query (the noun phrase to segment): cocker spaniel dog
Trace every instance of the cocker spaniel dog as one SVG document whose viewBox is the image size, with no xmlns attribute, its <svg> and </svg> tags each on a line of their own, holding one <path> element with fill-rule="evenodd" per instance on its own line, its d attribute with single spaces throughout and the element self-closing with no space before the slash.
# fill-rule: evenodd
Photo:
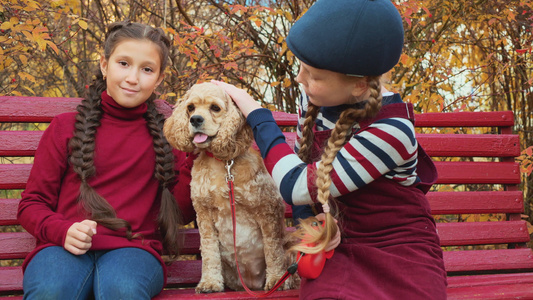
<svg viewBox="0 0 533 300">
<path fill-rule="evenodd" d="M 192 167 L 191 195 L 193 206 L 196 211 L 201 243 L 202 267 L 202 277 L 196 288 L 197 293 L 205 293 L 223 291 L 226 286 L 234 290 L 243 290 L 237 271 L 234 252 L 233 233 L 236 237 L 237 257 L 243 280 L 248 287 L 254 290 L 270 290 L 285 272 L 290 261 L 286 251 L 289 238 L 284 223 L 284 213 L 285 205 L 258 152 L 251 148 L 253 136 L 252 131 L 240 111 L 223 89 L 211 83 L 195 84 L 176 105 L 172 115 L 165 123 L 164 132 L 170 144 L 177 149 L 187 152 L 200 151 Z M 228 172 L 226 166 L 233 163 L 229 171 L 234 178 L 234 187 L 236 218 L 236 232 L 233 231 L 228 185 L 226 179 Z M 293 288 L 299 283 L 299 279 L 291 276 L 280 288 L 285 289 Z"/>
</svg>

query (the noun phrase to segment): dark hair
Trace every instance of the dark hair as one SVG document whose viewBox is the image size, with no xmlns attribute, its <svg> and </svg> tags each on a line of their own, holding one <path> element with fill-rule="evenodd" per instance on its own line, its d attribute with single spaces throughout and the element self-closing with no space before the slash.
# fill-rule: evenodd
<svg viewBox="0 0 533 300">
<path fill-rule="evenodd" d="M 131 225 L 125 220 L 116 217 L 116 213 L 111 205 L 89 185 L 88 179 L 96 173 L 93 159 L 95 146 L 95 135 L 102 116 L 101 99 L 102 92 L 106 90 L 106 82 L 99 67 L 94 80 L 89 87 L 87 97 L 78 105 L 76 119 L 74 135 L 69 142 L 70 154 L 70 162 L 81 181 L 78 201 L 89 214 L 91 219 L 103 226 L 113 230 L 125 230 L 128 240 L 138 237 L 132 234 Z M 154 103 L 156 95 L 152 94 L 147 101 L 147 111 L 144 116 L 147 122 L 147 126 L 152 137 L 156 156 L 154 177 L 159 181 L 161 196 L 161 205 L 158 218 L 159 227 L 163 240 L 163 245 L 173 259 L 177 256 L 180 248 L 178 236 L 178 225 L 181 219 L 179 208 L 169 188 L 175 177 L 174 170 L 174 155 L 170 146 L 163 134 L 164 116 L 158 112 Z M 110 24 L 105 38 L 103 55 L 108 60 L 117 45 L 125 40 L 149 40 L 159 47 L 161 58 L 161 75 L 167 64 L 170 42 L 168 38 L 161 29 L 142 24 L 123 21 Z"/>
</svg>

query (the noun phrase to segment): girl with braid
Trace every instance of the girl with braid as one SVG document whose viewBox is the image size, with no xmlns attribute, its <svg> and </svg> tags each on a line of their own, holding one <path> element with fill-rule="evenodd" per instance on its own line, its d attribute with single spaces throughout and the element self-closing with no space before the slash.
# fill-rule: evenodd
<svg viewBox="0 0 533 300">
<path fill-rule="evenodd" d="M 165 263 L 161 256 L 164 248 L 172 259 L 179 251 L 178 225 L 190 222 L 195 216 L 189 196 L 190 169 L 193 163 L 184 153 L 172 149 L 163 135 L 164 116 L 156 109 L 154 91 L 163 80 L 170 43 L 163 31 L 146 25 L 124 21 L 109 25 L 99 69 L 85 99 L 79 104 L 75 113 L 67 113 L 56 116 L 44 133 L 36 152 L 34 164 L 18 210 L 18 218 L 23 227 L 37 239 L 37 246 L 24 261 L 24 299 L 151 299 L 163 289 L 166 277 Z"/>
<path fill-rule="evenodd" d="M 285 201 L 293 206 L 294 217 L 300 219 L 297 235 L 303 241 L 292 250 L 304 253 L 297 269 L 302 279 L 300 299 L 446 299 L 446 275 L 440 243 L 427 199 L 425 195 L 437 177 L 435 166 L 416 141 L 412 105 L 402 101 L 399 94 L 387 91 L 381 84 L 381 76 L 390 71 L 399 60 L 403 45 L 403 28 L 401 16 L 390 0 L 317 0 L 313 6 L 293 25 L 287 38 L 288 46 L 301 63 L 297 79 L 304 91 L 299 108 L 298 138 L 294 152 L 285 141 L 269 110 L 264 108 L 243 90 L 222 82 L 214 81 L 227 91 L 247 118 L 268 169 L 278 186 Z M 323 265 L 304 262 L 306 256 L 322 258 Z M 316 212 L 310 209 L 315 202 L 319 204 Z"/>
</svg>

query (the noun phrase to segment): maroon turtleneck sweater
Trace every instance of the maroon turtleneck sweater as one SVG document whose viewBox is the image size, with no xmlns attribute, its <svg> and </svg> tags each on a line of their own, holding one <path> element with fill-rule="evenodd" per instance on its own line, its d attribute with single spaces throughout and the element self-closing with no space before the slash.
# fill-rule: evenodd
<svg viewBox="0 0 533 300">
<path fill-rule="evenodd" d="M 152 139 L 143 116 L 147 109 L 146 103 L 131 109 L 120 107 L 105 91 L 102 95 L 102 107 L 104 112 L 96 134 L 94 160 L 96 175 L 89 179 L 89 184 L 114 207 L 118 217 L 126 220 L 131 224 L 133 234 L 141 234 L 141 238 L 128 241 L 123 232 L 113 231 L 101 226 L 97 226 L 97 233 L 93 236 L 91 250 L 105 250 L 126 247 L 135 247 L 143 249 L 151 253 L 160 260 L 166 272 L 161 256 L 162 244 L 158 230 L 157 217 L 160 206 L 161 194 L 159 190 L 159 182 L 154 178 L 155 156 Z M 73 135 L 76 113 L 66 113 L 55 117 L 43 135 L 35 155 L 34 164 L 26 188 L 22 195 L 18 211 L 18 219 L 23 227 L 37 239 L 37 247 L 28 256 L 24 263 L 24 267 L 39 250 L 52 245 L 63 246 L 68 228 L 74 223 L 88 218 L 87 214 L 76 201 L 79 194 L 80 180 L 68 161 L 68 142 Z M 177 175 L 179 180 L 173 188 L 173 193 L 182 211 L 184 223 L 188 223 L 195 217 L 190 198 L 189 184 L 192 161 L 186 159 L 185 153 L 174 150 Z"/>
</svg>

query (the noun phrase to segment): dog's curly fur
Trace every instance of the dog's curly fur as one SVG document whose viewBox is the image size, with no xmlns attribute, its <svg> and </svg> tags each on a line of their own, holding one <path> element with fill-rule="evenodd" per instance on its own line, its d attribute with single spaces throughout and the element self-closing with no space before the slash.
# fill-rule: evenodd
<svg viewBox="0 0 533 300">
<path fill-rule="evenodd" d="M 225 166 L 228 161 L 235 161 L 230 171 L 234 178 L 234 189 L 236 208 L 236 247 L 240 270 L 245 283 L 251 289 L 270 290 L 284 273 L 290 261 L 286 250 L 289 245 L 284 222 L 284 203 L 259 154 L 251 146 L 253 135 L 242 114 L 222 88 L 210 83 L 195 84 L 177 104 L 172 115 L 165 123 L 164 132 L 170 144 L 183 151 L 193 152 L 196 148 L 199 152 L 192 169 L 191 196 L 196 213 L 201 241 L 202 267 L 202 277 L 196 288 L 197 292 L 202 293 L 224 291 L 224 285 L 235 290 L 243 289 L 237 273 L 234 253 L 232 220 Z M 281 288 L 286 289 L 297 287 L 299 281 L 297 277 L 290 277 Z"/>
</svg>

